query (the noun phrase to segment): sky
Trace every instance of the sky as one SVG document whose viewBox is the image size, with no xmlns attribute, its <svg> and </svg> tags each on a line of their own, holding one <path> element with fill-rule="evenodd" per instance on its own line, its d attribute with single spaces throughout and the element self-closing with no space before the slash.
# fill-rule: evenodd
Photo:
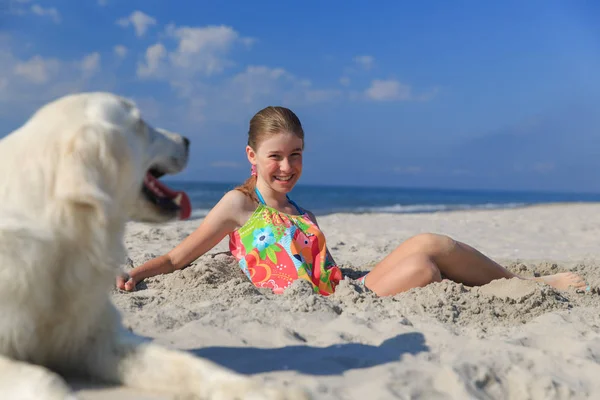
<svg viewBox="0 0 600 400">
<path fill-rule="evenodd" d="M 581 192 L 600 192 L 600 2 L 579 0 L 475 1 L 323 1 L 79 0 L 0 0 L 0 138 L 21 126 L 39 106 L 67 93 L 106 90 L 135 100 L 148 123 L 184 134 L 191 139 L 191 161 L 178 180 L 241 182 L 250 172 L 245 152 L 249 119 L 268 104 L 290 107 L 301 119 L 306 135 L 302 183 L 309 184 Z"/>
</svg>

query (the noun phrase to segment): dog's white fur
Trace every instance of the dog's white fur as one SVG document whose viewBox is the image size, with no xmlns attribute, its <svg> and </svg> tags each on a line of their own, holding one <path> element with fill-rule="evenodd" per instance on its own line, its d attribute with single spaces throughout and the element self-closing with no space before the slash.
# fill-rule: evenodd
<svg viewBox="0 0 600 400">
<path fill-rule="evenodd" d="M 132 219 L 158 222 L 172 218 L 145 200 L 140 191 L 146 171 L 155 165 L 167 173 L 178 173 L 187 164 L 187 147 L 182 136 L 148 126 L 133 102 L 108 93 L 84 93 L 61 98 L 42 107 L 21 127 L 0 141 L 0 397 L 8 399 L 68 399 L 76 397 L 60 375 L 67 374 L 84 374 L 97 380 L 202 399 L 306 399 L 306 393 L 290 388 L 273 388 L 185 352 L 167 349 L 135 337 L 123 328 L 109 295 L 124 256 L 123 234 L 126 221 Z"/>
</svg>

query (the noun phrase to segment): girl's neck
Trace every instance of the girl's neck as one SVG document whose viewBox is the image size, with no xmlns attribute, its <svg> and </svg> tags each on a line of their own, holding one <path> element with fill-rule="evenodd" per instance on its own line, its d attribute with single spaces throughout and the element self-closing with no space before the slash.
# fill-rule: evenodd
<svg viewBox="0 0 600 400">
<path fill-rule="evenodd" d="M 262 182 L 258 181 L 256 185 L 257 188 L 264 200 L 267 206 L 277 209 L 281 211 L 285 210 L 290 204 L 286 194 L 275 191 Z"/>
</svg>

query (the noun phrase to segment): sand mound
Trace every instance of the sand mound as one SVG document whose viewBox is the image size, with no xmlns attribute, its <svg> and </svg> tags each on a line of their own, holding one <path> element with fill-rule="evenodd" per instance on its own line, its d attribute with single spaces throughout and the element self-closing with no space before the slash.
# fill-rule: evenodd
<svg viewBox="0 0 600 400">
<path fill-rule="evenodd" d="M 330 240 L 335 259 L 353 279 L 371 268 L 383 255 L 412 234 L 425 231 L 445 233 L 475 246 L 519 274 L 529 276 L 567 271 L 578 271 L 591 286 L 590 292 L 558 291 L 540 283 L 506 278 L 475 289 L 448 280 L 387 298 L 379 298 L 351 280 L 342 281 L 333 296 L 314 295 L 306 282 L 297 281 L 281 296 L 251 285 L 228 254 L 226 240 L 185 270 L 146 280 L 135 293 L 114 292 L 113 298 L 130 329 L 170 346 L 183 348 L 240 372 L 305 386 L 319 399 L 541 399 L 591 399 L 600 398 L 600 259 L 597 255 L 600 232 L 600 205 L 569 205 L 494 211 L 478 211 L 413 215 L 334 215 L 318 220 Z M 130 224 L 126 238 L 130 260 L 124 264 L 126 269 L 172 249 L 180 240 L 195 229 L 197 222 L 187 221 L 156 228 L 141 224 Z M 151 398 L 107 390 L 107 398 Z M 82 392 L 84 399 L 98 398 L 98 389 Z"/>
</svg>

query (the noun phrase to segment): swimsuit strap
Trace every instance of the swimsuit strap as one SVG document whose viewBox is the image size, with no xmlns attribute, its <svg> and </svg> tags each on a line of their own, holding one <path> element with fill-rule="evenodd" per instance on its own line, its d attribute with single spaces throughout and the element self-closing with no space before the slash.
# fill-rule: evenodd
<svg viewBox="0 0 600 400">
<path fill-rule="evenodd" d="M 303 215 L 304 213 L 302 209 L 292 200 L 286 195 L 287 200 L 295 207 L 299 214 L 299 215 Z M 266 205 L 266 203 L 264 199 L 259 191 L 257 187 L 255 187 L 255 192 L 257 195 L 259 202 L 263 204 L 264 205 Z"/>
<path fill-rule="evenodd" d="M 292 200 L 286 195 L 287 200 L 295 207 L 299 214 L 299 215 L 303 215 L 304 213 L 304 211 Z"/>
<path fill-rule="evenodd" d="M 259 202 L 263 204 L 264 205 L 266 205 L 266 201 L 265 203 L 264 199 L 259 191 L 257 187 L 255 187 L 255 192 L 258 198 Z"/>
</svg>

